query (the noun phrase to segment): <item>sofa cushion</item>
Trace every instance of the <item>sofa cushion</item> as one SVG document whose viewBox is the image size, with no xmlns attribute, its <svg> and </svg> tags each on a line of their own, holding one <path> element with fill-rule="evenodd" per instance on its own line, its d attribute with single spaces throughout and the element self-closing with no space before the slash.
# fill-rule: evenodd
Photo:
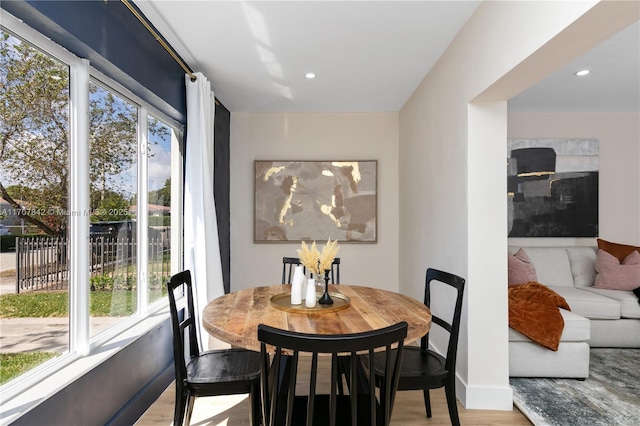
<svg viewBox="0 0 640 426">
<path fill-rule="evenodd" d="M 539 283 L 551 287 L 573 287 L 573 276 L 571 270 L 568 254 L 566 248 L 556 247 L 527 247 L 526 250 L 528 256 L 531 260 L 535 268 Z"/>
<path fill-rule="evenodd" d="M 533 342 L 509 342 L 509 375 L 513 377 L 531 377 L 576 378 L 583 379 L 589 377 L 589 344 L 585 342 L 561 342 L 556 352 L 547 349 Z"/>
<path fill-rule="evenodd" d="M 640 286 L 640 253 L 633 251 L 621 262 L 614 256 L 602 250 L 599 250 L 595 266 L 597 273 L 594 287 L 603 289 L 622 290 L 626 290 L 631 291 Z"/>
<path fill-rule="evenodd" d="M 586 341 L 590 339 L 590 321 L 587 319 L 575 313 L 560 308 L 559 310 L 564 320 L 564 326 L 560 340 L 560 342 L 566 342 L 570 341 L 574 342 L 581 341 Z M 532 341 L 523 334 L 510 327 L 509 328 L 509 341 Z"/>
<path fill-rule="evenodd" d="M 640 305 L 637 298 L 632 291 L 614 290 L 609 289 L 587 288 L 588 291 L 607 297 L 616 301 L 620 304 L 621 308 L 620 316 L 623 318 L 640 319 Z"/>
<path fill-rule="evenodd" d="M 592 347 L 619 347 L 640 348 L 640 321 L 636 319 L 621 319 L 616 321 L 606 320 L 591 320 L 591 338 L 588 343 Z"/>
<path fill-rule="evenodd" d="M 594 285 L 596 275 L 595 264 L 598 250 L 597 247 L 577 246 L 579 247 L 568 247 L 566 248 L 569 259 L 575 287 L 590 287 Z"/>
<path fill-rule="evenodd" d="M 520 248 L 514 255 L 508 254 L 508 286 L 537 281 L 537 277 L 534 265 L 531 262 L 524 249 Z"/>
<path fill-rule="evenodd" d="M 560 286 L 558 287 L 552 287 L 552 289 L 565 298 L 570 307 L 572 312 L 590 319 L 619 319 L 621 314 L 621 306 L 618 301 L 600 294 L 592 292 L 590 288 L 579 288 Z"/>
</svg>

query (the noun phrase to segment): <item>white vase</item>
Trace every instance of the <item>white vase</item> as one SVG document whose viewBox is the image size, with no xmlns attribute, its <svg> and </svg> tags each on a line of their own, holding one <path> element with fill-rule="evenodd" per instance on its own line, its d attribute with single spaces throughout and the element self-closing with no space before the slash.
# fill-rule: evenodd
<svg viewBox="0 0 640 426">
<path fill-rule="evenodd" d="M 291 297 L 291 305 L 299 305 L 302 303 L 303 289 L 305 281 L 305 277 L 302 266 L 296 266 L 294 269 L 294 275 L 292 280 Z"/>
<path fill-rule="evenodd" d="M 311 308 L 315 307 L 316 303 L 316 290 L 315 279 L 311 278 L 309 278 L 307 284 L 305 300 L 305 305 L 307 308 Z"/>
</svg>

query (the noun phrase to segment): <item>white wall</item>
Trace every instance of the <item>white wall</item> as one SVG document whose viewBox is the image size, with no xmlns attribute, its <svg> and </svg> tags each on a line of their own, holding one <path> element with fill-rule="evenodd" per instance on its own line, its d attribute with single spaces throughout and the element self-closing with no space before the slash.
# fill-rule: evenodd
<svg viewBox="0 0 640 426">
<path fill-rule="evenodd" d="M 398 114 L 273 114 L 233 113 L 231 120 L 231 290 L 280 281 L 280 257 L 294 254 L 297 244 L 254 244 L 252 235 L 253 193 L 253 159 L 379 159 L 378 190 L 379 243 L 373 244 L 343 245 L 340 256 L 344 259 L 342 281 L 394 289 L 422 300 L 425 268 L 432 265 L 464 276 L 468 280 L 458 358 L 458 396 L 467 408 L 512 409 L 512 394 L 508 382 L 506 279 L 506 150 L 507 118 L 506 101 L 638 18 L 638 5 L 633 2 L 487 2 L 482 4 Z"/>
<path fill-rule="evenodd" d="M 599 236 L 605 240 L 634 245 L 640 245 L 640 112 L 601 113 L 593 112 L 566 112 L 542 113 L 509 112 L 508 117 L 508 138 L 597 138 L 599 142 Z M 577 244 L 596 245 L 595 238 L 572 239 L 558 238 L 510 238 L 509 243 L 517 245 L 570 245 Z"/>
<path fill-rule="evenodd" d="M 512 409 L 512 394 L 508 381 L 507 316 L 506 291 L 506 133 L 507 124 L 506 101 L 630 23 L 638 5 L 620 2 L 486 2 L 482 3 L 437 63 L 421 83 L 400 112 L 400 275 L 400 292 L 419 298 L 423 289 L 424 271 L 427 266 L 442 268 L 467 278 L 466 300 L 460 339 L 457 372 L 458 397 L 467 408 Z"/>
<path fill-rule="evenodd" d="M 377 243 L 340 243 L 341 282 L 398 291 L 398 113 L 232 113 L 230 148 L 231 280 L 231 291 L 257 286 L 281 283 L 282 256 L 297 256 L 298 243 L 254 244 L 253 239 L 253 190 L 254 160 L 378 160 L 377 181 L 378 202 Z"/>
</svg>

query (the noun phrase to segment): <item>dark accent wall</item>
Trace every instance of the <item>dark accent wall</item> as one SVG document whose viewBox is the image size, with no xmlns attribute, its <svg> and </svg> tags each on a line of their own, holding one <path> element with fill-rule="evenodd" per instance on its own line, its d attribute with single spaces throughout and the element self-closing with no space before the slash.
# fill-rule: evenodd
<svg viewBox="0 0 640 426">
<path fill-rule="evenodd" d="M 133 424 L 159 396 L 173 380 L 174 376 L 171 328 L 170 320 L 168 319 L 128 345 L 87 374 L 79 378 L 68 386 L 45 400 L 11 424 L 13 425 L 80 425 Z"/>
<path fill-rule="evenodd" d="M 225 293 L 230 293 L 230 165 L 230 112 L 221 104 L 216 104 L 215 111 L 214 144 L 214 195 L 215 199 L 217 220 L 224 287 Z"/>
</svg>

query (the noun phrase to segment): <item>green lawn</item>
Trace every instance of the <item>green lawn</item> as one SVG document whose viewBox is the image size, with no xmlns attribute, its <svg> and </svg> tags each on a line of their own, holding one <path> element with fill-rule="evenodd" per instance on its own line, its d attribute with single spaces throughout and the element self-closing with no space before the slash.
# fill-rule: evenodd
<svg viewBox="0 0 640 426">
<path fill-rule="evenodd" d="M 68 291 L 60 292 L 33 292 L 21 294 L 9 294 L 0 296 L 0 318 L 29 318 L 68 317 Z M 121 290 L 117 291 L 94 291 L 90 293 L 90 312 L 92 317 L 109 316 L 128 316 L 135 312 L 137 295 L 135 290 Z"/>
<path fill-rule="evenodd" d="M 0 318 L 29 318 L 68 317 L 68 291 L 58 292 L 32 292 L 20 294 L 9 294 L 0 296 Z M 111 292 L 103 291 L 91 292 L 91 316 L 123 316 L 133 314 L 135 307 L 136 292 L 131 290 Z M 23 352 L 19 353 L 0 353 L 0 384 L 5 383 L 17 376 L 60 354 L 49 352 Z"/>
<path fill-rule="evenodd" d="M 4 353 L 0 354 L 0 385 L 5 383 L 23 373 L 50 359 L 59 355 L 58 353 L 44 352 L 34 352 L 30 353 Z"/>
<path fill-rule="evenodd" d="M 62 291 L 58 292 L 32 292 L 20 294 L 9 294 L 0 296 L 0 318 L 29 318 L 68 317 L 68 291 Z M 90 291 L 90 316 L 95 317 L 101 317 L 108 316 L 115 317 L 132 315 L 136 309 L 137 290 L 115 290 L 111 291 Z M 0 353 L 0 385 L 5 383 L 17 376 L 60 354 L 48 352 L 27 352 L 23 353 Z M 150 301 L 156 300 L 166 295 L 166 289 L 159 289 L 150 291 L 149 297 Z"/>
</svg>

